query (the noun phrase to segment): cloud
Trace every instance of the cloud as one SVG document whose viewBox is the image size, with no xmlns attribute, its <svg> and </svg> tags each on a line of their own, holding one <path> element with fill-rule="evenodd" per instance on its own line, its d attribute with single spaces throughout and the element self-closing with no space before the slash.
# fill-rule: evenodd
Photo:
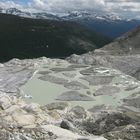
<svg viewBox="0 0 140 140">
<path fill-rule="evenodd" d="M 0 3 L 0 7 L 3 8 L 11 8 L 15 7 L 21 9 L 23 8 L 23 6 L 11 0 L 1 0 Z"/>
<path fill-rule="evenodd" d="M 75 10 L 88 10 L 96 12 L 97 11 L 103 12 L 107 11 L 111 13 L 115 13 L 119 15 L 130 17 L 132 16 L 134 17 L 138 17 L 139 14 L 140 16 L 140 0 L 32 0 L 32 1 L 28 3 L 28 5 L 29 7 L 37 10 L 42 10 L 59 12 Z"/>
<path fill-rule="evenodd" d="M 137 15 L 140 15 L 140 0 L 105 0 L 106 6 L 109 12 L 110 11 L 111 11 L 118 14 L 119 15 L 121 15 L 125 17 L 132 18 L 136 18 L 140 17 Z"/>
<path fill-rule="evenodd" d="M 136 0 L 131 1 L 133 0 L 116 0 L 114 1 L 106 0 L 107 7 L 112 10 L 120 9 L 122 11 L 140 11 L 140 1 Z"/>
<path fill-rule="evenodd" d="M 70 9 L 77 10 L 89 9 L 94 10 L 98 9 L 103 10 L 109 10 L 116 11 L 116 9 L 119 9 L 123 11 L 123 10 L 128 11 L 140 11 L 140 0 L 32 0 L 29 4 L 30 7 L 42 10 L 57 10 L 61 11 L 66 10 L 72 10 Z"/>
<path fill-rule="evenodd" d="M 95 9 L 99 8 L 104 7 L 104 0 L 32 0 L 32 2 L 28 3 L 29 7 L 30 7 L 34 8 L 33 7 L 39 10 L 46 10 L 49 11 L 47 10 L 55 11 L 53 10 L 57 11 L 61 11 L 68 10 L 66 11 L 73 10 L 89 9 Z"/>
<path fill-rule="evenodd" d="M 106 11 L 115 13 L 119 15 L 138 17 L 139 17 L 140 13 L 140 0 L 25 0 L 20 0 L 23 4 L 24 1 L 24 7 L 20 2 L 19 4 L 19 0 L 4 0 L 0 0 L 0 7 L 8 8 L 9 7 L 14 7 L 30 11 L 46 11 L 57 12 L 61 12 L 75 10 L 86 10 L 95 11 L 93 12 L 99 11 L 104 13 Z M 25 2 L 25 1 L 26 1 L 26 5 Z"/>
</svg>

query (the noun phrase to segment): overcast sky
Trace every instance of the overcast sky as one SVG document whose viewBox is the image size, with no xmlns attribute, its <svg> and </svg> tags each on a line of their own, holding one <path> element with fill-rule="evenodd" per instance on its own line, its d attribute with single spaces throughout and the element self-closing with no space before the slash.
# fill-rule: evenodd
<svg viewBox="0 0 140 140">
<path fill-rule="evenodd" d="M 61 12 L 75 10 L 83 10 L 102 11 L 106 11 L 116 13 L 122 16 L 133 18 L 140 18 L 140 0 L 0 0 L 0 7 L 6 7 L 4 8 L 15 7 L 21 9 L 25 9 L 37 11 L 36 10 L 46 11 L 57 12 Z"/>
</svg>

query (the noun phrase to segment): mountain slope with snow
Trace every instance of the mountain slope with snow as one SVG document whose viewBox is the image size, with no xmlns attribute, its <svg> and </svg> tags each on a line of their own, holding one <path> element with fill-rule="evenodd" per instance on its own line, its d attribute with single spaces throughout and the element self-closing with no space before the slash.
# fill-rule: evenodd
<svg viewBox="0 0 140 140">
<path fill-rule="evenodd" d="M 90 11 L 73 11 L 62 13 L 43 12 L 38 12 L 34 13 L 28 12 L 24 12 L 15 8 L 4 9 L 0 8 L 0 13 L 3 13 L 15 15 L 22 17 L 24 17 L 36 19 L 45 19 L 61 21 L 70 21 L 75 22 L 79 24 L 83 25 L 90 30 L 95 31 L 99 33 L 109 37 L 113 39 L 118 37 L 122 35 L 132 29 L 139 25 L 140 25 L 140 20 L 136 19 L 125 19 L 113 13 L 106 13 Z"/>
<path fill-rule="evenodd" d="M 65 20 L 69 21 L 73 21 L 85 26 L 86 27 L 91 30 L 95 31 L 111 38 L 114 39 L 124 34 L 130 30 L 140 25 L 140 20 L 136 19 L 125 19 L 119 16 L 114 14 L 103 13 L 99 14 L 95 13 L 82 12 L 84 13 L 72 12 L 68 15 L 63 17 L 61 17 Z"/>
</svg>

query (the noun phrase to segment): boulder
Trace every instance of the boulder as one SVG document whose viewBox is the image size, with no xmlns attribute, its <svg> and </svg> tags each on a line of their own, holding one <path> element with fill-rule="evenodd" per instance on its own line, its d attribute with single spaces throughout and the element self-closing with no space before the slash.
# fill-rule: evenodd
<svg viewBox="0 0 140 140">
<path fill-rule="evenodd" d="M 71 130 L 74 128 L 73 124 L 66 120 L 63 120 L 60 125 L 60 127 L 64 129 Z"/>
<path fill-rule="evenodd" d="M 27 105 L 23 108 L 28 112 L 34 113 L 38 113 L 42 112 L 42 111 L 39 104 L 35 103 L 32 103 Z"/>
<path fill-rule="evenodd" d="M 72 117 L 79 119 L 83 119 L 87 117 L 87 113 L 85 109 L 83 107 L 79 106 L 77 106 L 73 107 L 70 111 L 70 112 L 72 115 Z"/>
<path fill-rule="evenodd" d="M 18 105 L 12 105 L 7 109 L 4 111 L 9 115 L 10 115 L 16 112 L 22 113 L 26 113 L 26 111 L 25 111 Z"/>
<path fill-rule="evenodd" d="M 2 97 L 0 97 L 0 107 L 4 110 L 10 107 L 12 104 L 10 97 L 6 95 L 2 95 Z"/>
<path fill-rule="evenodd" d="M 61 119 L 61 117 L 59 113 L 55 110 L 51 110 L 53 111 L 49 111 L 48 114 L 49 115 L 56 120 L 59 119 Z"/>
<path fill-rule="evenodd" d="M 56 140 L 86 140 L 84 139 L 93 140 L 107 140 L 103 137 L 91 136 L 85 136 L 85 137 L 78 134 L 77 134 L 65 129 L 52 125 L 45 125 L 40 127 L 44 129 L 44 131 L 46 131 L 52 133 L 52 135 L 56 135 Z"/>
<path fill-rule="evenodd" d="M 36 119 L 35 116 L 28 114 L 15 113 L 13 114 L 12 115 L 14 121 L 15 119 L 15 122 L 19 125 L 23 126 L 26 125 L 30 125 L 35 124 Z"/>
</svg>

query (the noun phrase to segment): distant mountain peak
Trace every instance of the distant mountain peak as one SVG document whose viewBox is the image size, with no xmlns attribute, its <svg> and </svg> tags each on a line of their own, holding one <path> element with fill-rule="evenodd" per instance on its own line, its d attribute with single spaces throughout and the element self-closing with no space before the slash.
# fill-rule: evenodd
<svg viewBox="0 0 140 140">
<path fill-rule="evenodd" d="M 60 13 L 44 12 L 37 12 L 33 13 L 25 11 L 20 10 L 16 8 L 10 8 L 6 9 L 0 8 L 0 13 L 3 13 L 15 15 L 23 17 L 34 18 L 44 19 L 48 19 L 61 20 L 59 19 L 66 20 L 73 20 L 81 18 L 82 19 L 90 19 L 88 18 L 92 19 L 105 20 L 112 20 L 112 21 L 117 20 L 121 20 L 123 19 L 119 16 L 111 13 L 112 14 L 104 13 L 100 13 L 92 11 L 85 11 L 87 10 L 79 11 L 75 11 L 77 10 L 71 11 Z"/>
<path fill-rule="evenodd" d="M 135 27 L 139 25 L 140 25 L 140 20 L 135 19 L 126 19 L 120 16 L 115 13 L 104 12 L 98 11 L 80 10 L 69 11 L 61 12 L 54 12 L 46 11 L 40 12 L 42 11 L 36 12 L 32 12 L 28 11 L 20 10 L 16 8 L 12 8 L 6 9 L 0 8 L 0 13 L 2 13 L 19 16 L 19 17 L 35 19 L 45 19 L 59 21 L 70 21 L 75 22 L 84 26 L 88 29 L 94 31 L 98 32 L 98 33 L 113 39 L 120 36 Z"/>
<path fill-rule="evenodd" d="M 86 11 L 70 11 L 69 13 L 68 11 L 66 15 L 61 17 L 62 19 L 67 20 L 83 19 L 91 19 L 106 20 L 112 21 L 119 20 L 125 20 L 123 18 L 113 13 L 107 14 L 109 13 L 99 13 L 88 11 L 90 12 Z"/>
<path fill-rule="evenodd" d="M 22 11 L 16 8 L 8 8 L 10 9 L 6 9 L 6 13 L 8 14 L 21 13 Z"/>
</svg>

